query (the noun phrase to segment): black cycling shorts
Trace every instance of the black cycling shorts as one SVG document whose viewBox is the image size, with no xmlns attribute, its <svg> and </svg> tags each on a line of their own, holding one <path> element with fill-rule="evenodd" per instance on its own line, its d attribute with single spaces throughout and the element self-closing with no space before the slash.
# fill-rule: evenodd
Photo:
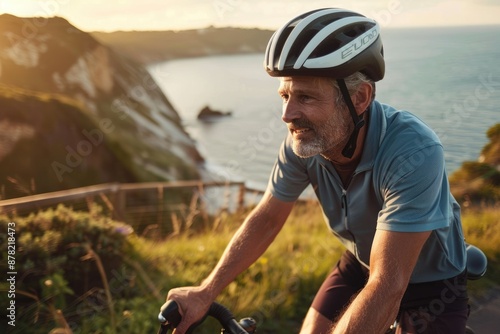
<svg viewBox="0 0 500 334">
<path fill-rule="evenodd" d="M 469 311 L 466 287 L 466 272 L 445 280 L 414 284 L 409 284 L 401 303 L 398 318 L 403 333 L 444 333 L 457 334 L 464 333 Z M 351 252 L 346 251 L 342 256 L 337 265 L 323 283 L 312 303 L 312 307 L 321 314 L 330 319 L 336 321 L 350 302 L 365 285 L 369 275 L 369 270 L 360 263 Z"/>
</svg>

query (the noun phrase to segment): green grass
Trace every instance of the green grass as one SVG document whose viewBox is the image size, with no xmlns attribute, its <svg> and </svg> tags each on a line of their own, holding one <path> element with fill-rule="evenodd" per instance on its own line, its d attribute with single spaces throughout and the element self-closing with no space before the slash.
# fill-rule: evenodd
<svg viewBox="0 0 500 334">
<path fill-rule="evenodd" d="M 483 208 L 475 208 L 463 210 L 462 221 L 465 235 L 468 242 L 472 244 L 477 245 L 485 252 L 489 259 L 495 263 L 500 263 L 500 207 L 485 207 Z"/>
<path fill-rule="evenodd" d="M 497 278 L 500 277 L 500 207 L 498 204 L 493 207 L 475 207 L 468 209 L 464 209 L 462 215 L 462 222 L 465 238 L 467 242 L 479 247 L 486 255 L 488 259 L 488 268 L 485 277 L 477 281 L 473 281 L 469 283 L 470 293 L 474 299 L 485 295 L 491 287 L 500 285 L 500 280 Z"/>
<path fill-rule="evenodd" d="M 68 269 L 70 257 L 67 247 L 62 247 L 63 255 L 46 257 L 45 268 L 31 268 L 18 277 L 26 277 L 25 281 L 19 280 L 17 287 L 18 295 L 16 302 L 24 304 L 19 313 L 17 329 L 36 334 L 49 332 L 64 323 L 54 321 L 55 309 L 61 309 L 63 317 L 75 333 L 152 333 L 158 329 L 157 314 L 170 288 L 199 283 L 214 267 L 233 234 L 248 213 L 244 212 L 232 215 L 222 214 L 217 217 L 217 224 L 199 226 L 198 230 L 176 234 L 159 241 L 145 238 L 132 234 L 126 238 L 127 243 L 123 245 L 121 236 L 112 233 L 113 228 L 97 230 L 101 226 L 115 226 L 98 210 L 89 213 L 73 212 L 60 207 L 52 213 L 45 212 L 25 220 L 14 217 L 3 221 L 17 221 L 19 246 L 17 256 L 21 260 L 23 249 L 21 241 L 36 236 L 23 236 L 23 223 L 30 227 L 41 241 L 47 239 L 50 233 L 43 234 L 40 224 L 53 227 L 50 232 L 65 221 L 77 226 L 78 230 L 60 228 L 60 239 L 75 244 L 64 235 L 84 236 L 98 254 L 93 261 L 83 261 L 80 254 L 75 253 L 73 269 Z M 315 293 L 323 279 L 341 255 L 343 247 L 327 230 L 318 204 L 307 203 L 296 206 L 283 230 L 263 256 L 224 290 L 217 300 L 231 309 L 237 318 L 252 316 L 259 322 L 259 333 L 296 333 Z M 480 247 L 488 256 L 490 264 L 486 278 L 470 283 L 472 297 L 481 295 L 498 282 L 494 278 L 500 273 L 500 208 L 464 209 L 463 224 L 467 241 Z M 83 285 L 89 272 L 93 272 L 94 284 L 87 284 L 87 293 L 72 293 L 80 282 L 74 282 L 81 276 Z M 219 333 L 219 325 L 209 319 L 196 333 Z M 97 258 L 101 259 L 106 271 L 108 286 L 101 284 L 103 273 L 98 270 Z M 41 290 L 36 292 L 36 282 L 27 280 L 38 271 Z M 103 246 L 117 243 L 120 251 L 111 251 Z M 60 285 L 49 287 L 45 284 L 48 279 Z M 112 305 L 110 309 L 109 298 L 104 292 L 110 292 Z M 70 274 L 77 269 L 82 273 L 77 276 Z M 57 267 L 56 260 L 65 265 Z M 110 310 L 114 312 L 111 322 Z M 31 323 L 37 314 L 36 323 Z M 66 302 L 60 300 L 64 294 Z M 22 296 L 26 291 L 30 296 Z"/>
</svg>

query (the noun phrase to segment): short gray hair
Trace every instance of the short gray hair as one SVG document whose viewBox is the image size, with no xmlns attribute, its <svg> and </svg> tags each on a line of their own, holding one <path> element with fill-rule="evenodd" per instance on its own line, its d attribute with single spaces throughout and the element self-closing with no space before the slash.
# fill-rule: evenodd
<svg viewBox="0 0 500 334">
<path fill-rule="evenodd" d="M 376 86 L 374 81 L 369 78 L 364 74 L 360 72 L 355 72 L 355 73 L 343 79 L 345 82 L 350 95 L 352 95 L 358 91 L 360 84 L 366 83 L 370 84 L 373 88 L 372 101 L 374 100 L 376 91 Z M 338 86 L 337 79 L 333 79 L 332 81 L 334 89 L 337 91 L 336 105 L 345 105 L 345 102 Z"/>
</svg>

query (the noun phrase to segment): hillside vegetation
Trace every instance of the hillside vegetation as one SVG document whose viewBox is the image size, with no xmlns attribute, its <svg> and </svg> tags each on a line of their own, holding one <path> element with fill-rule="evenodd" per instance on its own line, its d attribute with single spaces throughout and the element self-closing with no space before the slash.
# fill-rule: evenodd
<svg viewBox="0 0 500 334">
<path fill-rule="evenodd" d="M 3 186 L 0 198 L 12 198 L 17 196 L 79 187 L 85 185 L 102 183 L 113 179 L 120 182 L 133 182 L 139 179 L 129 164 L 124 163 L 130 158 L 112 138 L 103 139 L 112 132 L 113 123 L 97 125 L 79 102 L 63 95 L 25 91 L 0 84 L 0 102 L 3 118 L 0 122 L 0 139 L 2 143 L 0 150 L 0 175 L 7 178 L 1 181 L 8 182 L 8 186 Z M 82 139 L 86 139 L 86 145 L 82 145 Z M 64 139 L 63 145 L 56 145 Z M 84 131 L 88 139 L 80 132 Z M 85 158 L 92 155 L 92 159 Z"/>
<path fill-rule="evenodd" d="M 17 281 L 16 292 L 17 321 L 14 333 L 46 334 L 55 328 L 68 328 L 73 333 L 153 333 L 158 327 L 156 316 L 168 290 L 174 287 L 196 284 L 207 275 L 216 263 L 230 238 L 248 212 L 242 212 L 231 215 L 219 215 L 217 223 L 206 229 L 191 230 L 159 240 L 137 236 L 129 226 L 112 220 L 101 212 L 96 205 L 88 212 L 78 212 L 66 207 L 60 207 L 26 217 L 12 217 L 0 216 L 0 226 L 4 231 L 11 222 L 15 223 Z M 343 249 L 339 242 L 327 231 L 318 204 L 311 202 L 297 205 L 284 229 L 270 248 L 252 267 L 241 275 L 219 296 L 218 301 L 229 307 L 238 317 L 253 316 L 259 323 L 259 333 L 292 333 L 296 332 L 319 285 L 338 259 Z M 500 273 L 500 235 L 499 208 L 478 211 L 468 210 L 464 213 L 464 229 L 467 240 L 481 247 L 489 258 L 489 267 L 486 277 L 470 284 L 473 301 L 495 284 Z M 218 325 L 209 321 L 200 333 L 216 333 Z M 7 237 L 1 236 L 0 246 L 6 249 Z M 8 282 L 0 282 L 0 289 L 8 291 Z M 2 267 L 7 263 L 6 252 L 2 252 Z M 2 293 L 0 298 L 6 298 L 6 293 Z"/>
<path fill-rule="evenodd" d="M 461 167 L 450 176 L 450 184 L 452 192 L 459 202 L 466 206 L 471 205 L 484 204 L 491 205 L 500 202 L 500 123 L 497 123 L 487 131 L 487 136 L 489 141 L 483 148 L 478 161 L 467 161 L 463 163 Z"/>
</svg>

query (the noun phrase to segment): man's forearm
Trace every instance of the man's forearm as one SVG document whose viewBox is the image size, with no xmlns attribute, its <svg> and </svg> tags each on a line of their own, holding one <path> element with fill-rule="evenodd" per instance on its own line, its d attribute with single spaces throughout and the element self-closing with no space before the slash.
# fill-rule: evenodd
<svg viewBox="0 0 500 334">
<path fill-rule="evenodd" d="M 402 293 L 396 291 L 387 284 L 374 282 L 369 282 L 361 291 L 351 303 L 332 331 L 331 334 L 368 333 L 385 333 L 396 318 Z"/>
<path fill-rule="evenodd" d="M 273 229 L 266 231 L 251 231 L 257 227 L 252 225 L 252 221 L 247 221 L 233 237 L 224 252 L 217 265 L 208 277 L 204 280 L 203 284 L 208 288 L 216 295 L 217 295 L 242 272 L 255 262 L 265 251 L 276 235 Z"/>
<path fill-rule="evenodd" d="M 375 234 L 370 257 L 370 275 L 366 285 L 352 302 L 331 333 L 335 334 L 356 333 L 384 333 L 395 320 L 400 303 L 406 289 L 422 248 L 432 231 L 428 231 L 411 233 L 377 230 Z M 409 243 L 413 247 L 408 247 Z"/>
<path fill-rule="evenodd" d="M 217 265 L 208 277 L 204 281 L 202 285 L 215 296 L 219 293 L 242 272 L 255 262 L 266 250 L 275 238 L 283 226 L 293 205 L 294 204 L 288 204 L 278 210 L 274 204 L 265 205 L 276 200 L 267 196 L 264 200 L 248 217 L 244 223 L 230 241 Z"/>
</svg>

